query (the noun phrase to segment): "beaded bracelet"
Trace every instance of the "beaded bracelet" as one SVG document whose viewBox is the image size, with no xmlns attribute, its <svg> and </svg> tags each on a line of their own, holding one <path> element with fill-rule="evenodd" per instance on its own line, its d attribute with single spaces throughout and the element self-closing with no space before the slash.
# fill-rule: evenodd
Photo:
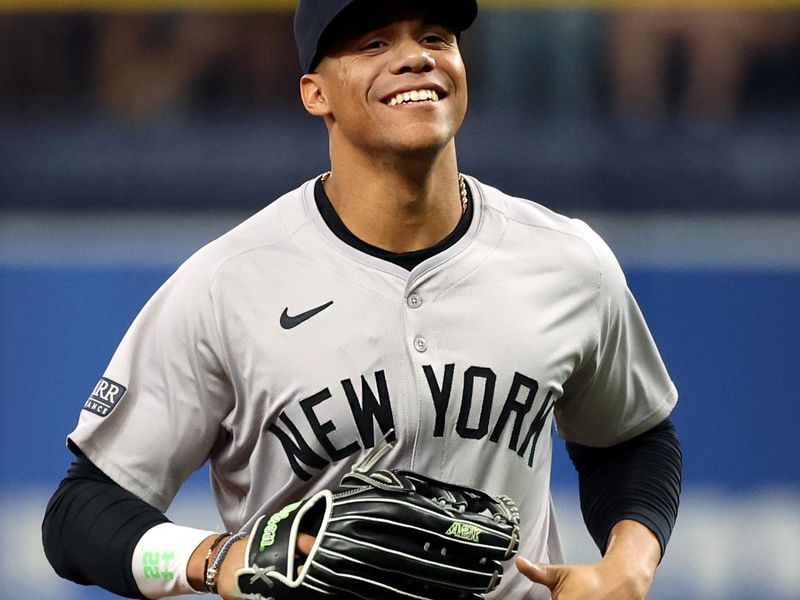
<svg viewBox="0 0 800 600">
<path fill-rule="evenodd" d="M 224 532 L 226 533 L 219 534 L 215 539 L 207 552 L 204 562 L 204 584 L 208 578 L 208 572 L 211 558 L 215 550 L 222 541 L 233 534 L 229 532 Z M 207 591 L 212 592 L 211 591 L 206 582 Z"/>
<path fill-rule="evenodd" d="M 233 544 L 247 536 L 247 532 L 241 532 L 227 538 L 214 559 L 213 564 L 205 571 L 205 584 L 209 592 L 215 594 L 217 593 L 217 587 L 216 579 L 223 561 Z"/>
</svg>

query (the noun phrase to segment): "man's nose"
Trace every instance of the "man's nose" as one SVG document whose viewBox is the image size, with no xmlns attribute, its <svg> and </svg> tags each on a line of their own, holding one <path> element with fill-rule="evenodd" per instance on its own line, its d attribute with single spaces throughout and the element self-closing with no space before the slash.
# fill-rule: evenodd
<svg viewBox="0 0 800 600">
<path fill-rule="evenodd" d="M 402 73 L 417 73 L 428 72 L 434 69 L 436 65 L 435 59 L 430 51 L 416 42 L 406 42 L 397 48 L 397 55 L 392 64 L 392 72 L 399 74 Z"/>
</svg>

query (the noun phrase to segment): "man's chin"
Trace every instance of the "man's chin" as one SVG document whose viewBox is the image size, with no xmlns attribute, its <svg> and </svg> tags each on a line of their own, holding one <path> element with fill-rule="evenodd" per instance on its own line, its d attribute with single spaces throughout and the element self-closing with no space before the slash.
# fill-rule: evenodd
<svg viewBox="0 0 800 600">
<path fill-rule="evenodd" d="M 405 135 L 394 138 L 387 142 L 386 151 L 400 156 L 409 157 L 416 157 L 435 156 L 447 148 L 453 142 L 453 135 Z"/>
</svg>

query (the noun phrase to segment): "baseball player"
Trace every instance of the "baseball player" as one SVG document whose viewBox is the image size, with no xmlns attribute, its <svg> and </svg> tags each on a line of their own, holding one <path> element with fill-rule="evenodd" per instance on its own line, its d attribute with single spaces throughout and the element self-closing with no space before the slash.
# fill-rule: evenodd
<svg viewBox="0 0 800 600">
<path fill-rule="evenodd" d="M 467 110 L 467 83 L 458 40 L 478 14 L 475 0 L 300 0 L 294 19 L 302 72 L 299 91 L 306 110 L 326 123 L 329 139 L 331 171 L 310 179 L 189 258 L 138 314 L 88 399 L 67 442 L 76 458 L 48 506 L 43 525 L 45 552 L 59 575 L 128 597 L 151 598 L 212 591 L 223 597 L 268 598 L 268 592 L 245 592 L 241 573 L 272 586 L 275 568 L 258 563 L 258 549 L 269 548 L 303 500 L 333 488 L 367 461 L 388 469 L 408 469 L 443 482 L 454 482 L 513 499 L 520 516 L 518 557 L 484 596 L 512 600 L 642 599 L 648 592 L 677 516 L 681 476 L 680 445 L 669 417 L 678 396 L 613 253 L 590 227 L 459 173 L 454 139 Z M 564 564 L 549 487 L 554 426 L 565 442 L 579 475 L 582 513 L 603 558 L 591 565 Z M 164 514 L 185 479 L 208 461 L 213 494 L 227 533 L 212 532 L 170 522 Z M 392 572 L 374 575 L 386 594 L 336 588 L 294 590 L 273 597 L 425 598 L 422 593 L 395 592 Z M 317 552 L 328 517 L 314 528 L 293 530 L 287 581 Z M 479 543 L 478 531 L 456 523 L 453 535 Z M 485 597 L 478 592 L 429 597 Z"/>
</svg>

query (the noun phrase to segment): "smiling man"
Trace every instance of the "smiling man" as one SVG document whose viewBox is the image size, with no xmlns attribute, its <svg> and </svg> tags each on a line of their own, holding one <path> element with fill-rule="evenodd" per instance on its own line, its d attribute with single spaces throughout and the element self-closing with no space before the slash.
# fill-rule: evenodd
<svg viewBox="0 0 800 600">
<path fill-rule="evenodd" d="M 463 214 L 454 138 L 463 121 L 467 105 L 466 73 L 458 46 L 457 33 L 471 21 L 474 14 L 461 3 L 431 3 L 435 8 L 413 8 L 407 3 L 365 2 L 353 4 L 336 14 L 342 3 L 330 2 L 323 9 L 335 16 L 319 37 L 305 32 L 303 9 L 298 14 L 298 41 L 310 35 L 310 46 L 299 48 L 307 73 L 301 78 L 300 87 L 304 107 L 312 114 L 323 118 L 328 128 L 332 173 L 324 181 L 325 193 L 348 231 L 364 242 L 397 254 L 427 248 L 443 240 L 457 225 Z"/>
<path fill-rule="evenodd" d="M 304 183 L 191 257 L 148 302 L 120 344 L 67 441 L 77 458 L 49 504 L 43 527 L 45 550 L 58 574 L 130 597 L 152 598 L 206 592 L 255 600 L 314 598 L 492 598 L 514 600 L 638 600 L 646 597 L 676 519 L 681 481 L 681 452 L 670 417 L 678 395 L 613 253 L 587 225 L 526 200 L 514 198 L 459 172 L 455 138 L 467 111 L 467 81 L 458 41 L 477 16 L 476 1 L 300 0 L 294 21 L 302 71 L 300 91 L 305 110 L 324 121 L 329 139 L 331 170 Z M 354 480 L 387 490 L 433 489 L 454 518 L 429 541 L 416 543 L 420 527 L 407 527 L 408 549 L 394 564 L 371 568 L 371 561 L 387 549 L 379 543 L 355 557 L 347 534 L 330 530 L 347 519 L 313 502 L 342 501 L 366 489 Z M 579 475 L 582 511 L 603 558 L 590 565 L 564 565 L 549 488 L 554 424 L 564 439 Z M 184 481 L 208 460 L 213 492 L 227 532 L 220 534 L 172 524 L 163 514 Z M 424 574 L 486 545 L 491 527 L 466 515 L 486 500 L 500 527 L 522 521 L 503 541 L 501 557 L 520 556 L 474 588 L 465 583 L 487 564 L 483 558 L 438 580 Z M 420 475 L 365 475 L 377 461 L 387 469 L 407 469 Z M 397 522 L 362 514 L 351 535 L 369 523 L 394 527 Z M 474 489 L 452 491 L 440 482 L 457 482 Z M 418 552 L 417 568 L 402 567 Z M 333 556 L 343 570 L 323 566 Z M 402 531 L 386 543 L 405 543 Z M 347 575 L 349 565 L 363 575 Z"/>
</svg>

